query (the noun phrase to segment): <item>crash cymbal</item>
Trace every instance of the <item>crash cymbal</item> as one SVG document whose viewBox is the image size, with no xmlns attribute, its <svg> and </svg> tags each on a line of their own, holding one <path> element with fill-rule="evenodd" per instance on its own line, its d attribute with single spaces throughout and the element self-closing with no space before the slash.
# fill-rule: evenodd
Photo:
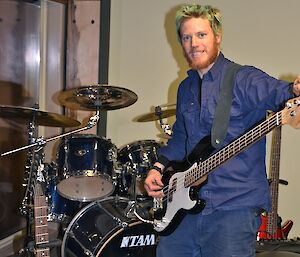
<svg viewBox="0 0 300 257">
<path fill-rule="evenodd" d="M 71 118 L 59 114 L 48 112 L 41 111 L 37 109 L 27 107 L 0 105 L 0 117 L 2 118 L 15 120 L 19 122 L 22 122 L 27 124 L 33 121 L 34 118 L 35 125 L 47 126 L 52 127 L 75 127 L 80 125 L 80 122 Z"/>
<path fill-rule="evenodd" d="M 78 110 L 113 110 L 126 107 L 131 105 L 137 101 L 137 95 L 133 92 L 127 89 L 119 87 L 103 85 L 93 85 L 74 88 L 62 92 L 58 95 L 58 99 L 60 103 L 68 108 Z"/>
<path fill-rule="evenodd" d="M 176 109 L 165 109 L 167 110 L 160 111 L 160 115 L 154 112 L 148 113 L 140 116 L 135 120 L 138 122 L 145 122 L 159 120 L 161 118 L 166 118 L 172 116 L 176 114 Z"/>
</svg>

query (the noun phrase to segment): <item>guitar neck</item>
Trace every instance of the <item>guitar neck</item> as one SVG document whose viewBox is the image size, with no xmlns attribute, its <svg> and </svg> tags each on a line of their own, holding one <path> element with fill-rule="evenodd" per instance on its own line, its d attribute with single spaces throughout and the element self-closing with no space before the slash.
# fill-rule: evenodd
<svg viewBox="0 0 300 257">
<path fill-rule="evenodd" d="M 185 186 L 190 186 L 200 179 L 225 162 L 242 151 L 249 146 L 260 139 L 267 134 L 273 129 L 282 125 L 282 110 L 268 119 L 264 121 L 257 126 L 252 129 L 245 134 L 241 136 L 228 145 L 211 156 L 202 162 L 196 167 L 188 172 L 185 177 Z"/>
<path fill-rule="evenodd" d="M 278 202 L 279 180 L 280 161 L 281 141 L 281 127 L 278 127 L 273 131 L 272 140 L 271 154 L 270 173 L 270 190 L 272 207 L 271 212 L 268 213 L 267 216 L 268 217 L 267 228 L 266 230 L 269 235 L 271 235 L 275 234 L 278 226 L 277 221 L 278 223 Z"/>
<path fill-rule="evenodd" d="M 37 246 L 36 253 L 36 257 L 50 257 L 50 249 L 47 247 L 43 248 L 41 244 L 48 243 L 49 243 L 48 223 L 47 218 L 48 212 L 48 208 L 45 196 L 44 195 L 41 191 L 41 186 L 38 184 L 35 188 L 39 190 L 36 190 L 34 200 L 34 210 L 35 230 L 35 234 L 36 248 Z"/>
</svg>

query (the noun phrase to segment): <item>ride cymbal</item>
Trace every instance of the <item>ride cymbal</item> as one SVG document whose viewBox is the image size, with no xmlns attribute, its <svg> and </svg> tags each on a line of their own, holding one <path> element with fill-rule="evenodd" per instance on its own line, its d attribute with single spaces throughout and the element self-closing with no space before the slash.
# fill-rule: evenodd
<svg viewBox="0 0 300 257">
<path fill-rule="evenodd" d="M 28 123 L 33 122 L 37 125 L 43 126 L 56 127 L 78 127 L 81 123 L 76 120 L 63 115 L 58 114 L 49 112 L 41 111 L 37 109 L 33 108 L 17 106 L 0 105 L 0 118 L 10 119 L 15 120 L 28 124 Z"/>
<path fill-rule="evenodd" d="M 127 107 L 135 103 L 138 98 L 136 94 L 130 90 L 124 88 L 112 86 L 103 85 L 95 85 L 85 86 L 69 89 L 60 93 L 58 97 L 59 102 L 64 106 L 71 109 L 80 110 L 113 110 L 122 108 Z"/>
<path fill-rule="evenodd" d="M 160 113 L 154 112 L 148 113 L 140 116 L 135 119 L 138 122 L 143 122 L 154 121 L 158 120 L 172 116 L 176 114 L 176 109 L 168 109 L 164 110 L 159 112 Z"/>
</svg>

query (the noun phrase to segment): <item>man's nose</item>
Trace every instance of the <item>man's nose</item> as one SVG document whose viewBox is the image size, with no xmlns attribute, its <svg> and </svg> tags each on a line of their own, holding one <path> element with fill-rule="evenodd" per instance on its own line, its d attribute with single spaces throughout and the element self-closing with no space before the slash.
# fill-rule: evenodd
<svg viewBox="0 0 300 257">
<path fill-rule="evenodd" d="M 197 36 L 193 35 L 192 37 L 191 44 L 192 47 L 200 45 L 199 44 L 200 40 Z"/>
</svg>

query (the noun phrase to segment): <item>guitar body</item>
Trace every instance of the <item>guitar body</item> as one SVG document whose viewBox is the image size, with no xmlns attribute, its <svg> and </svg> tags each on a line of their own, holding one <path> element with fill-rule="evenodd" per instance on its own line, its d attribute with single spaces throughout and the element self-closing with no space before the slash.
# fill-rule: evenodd
<svg viewBox="0 0 300 257">
<path fill-rule="evenodd" d="M 293 225 L 293 221 L 291 220 L 286 221 L 282 226 L 281 223 L 281 219 L 278 215 L 278 221 L 276 230 L 274 234 L 269 234 L 267 231 L 268 221 L 268 217 L 265 215 L 263 214 L 261 215 L 262 223 L 259 229 L 258 236 L 260 240 L 282 240 L 287 239 L 289 233 Z"/>
<path fill-rule="evenodd" d="M 199 142 L 192 152 L 181 162 L 173 161 L 175 162 L 170 162 L 163 175 L 162 179 L 163 185 L 169 185 L 168 189 L 167 198 L 161 203 L 160 207 L 154 210 L 154 217 L 157 222 L 154 228 L 162 235 L 167 235 L 173 232 L 187 213 L 193 214 L 201 212 L 205 206 L 205 200 L 199 199 L 198 195 L 200 188 L 208 181 L 206 176 L 195 184 L 190 185 L 186 185 L 186 182 L 181 178 L 186 177 L 199 165 L 200 161 L 206 159 L 211 154 L 214 149 L 210 143 L 210 136 L 207 136 Z M 179 186 L 181 190 L 177 190 Z M 157 221 L 161 220 L 161 222 Z"/>
</svg>

